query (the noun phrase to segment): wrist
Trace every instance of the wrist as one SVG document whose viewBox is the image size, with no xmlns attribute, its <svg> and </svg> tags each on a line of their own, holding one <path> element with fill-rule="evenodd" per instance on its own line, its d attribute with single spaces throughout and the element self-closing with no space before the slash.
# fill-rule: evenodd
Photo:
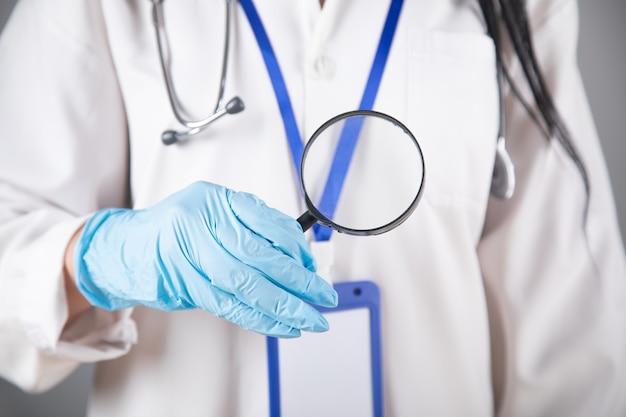
<svg viewBox="0 0 626 417">
<path fill-rule="evenodd" d="M 64 285 L 66 297 L 66 301 L 68 310 L 68 317 L 66 322 L 66 326 L 70 324 L 82 313 L 90 308 L 92 306 L 82 294 L 76 285 L 74 269 L 73 265 L 74 259 L 74 250 L 77 241 L 82 231 L 83 227 L 81 226 L 74 234 L 68 243 L 65 251 L 63 272 L 64 278 Z"/>
</svg>

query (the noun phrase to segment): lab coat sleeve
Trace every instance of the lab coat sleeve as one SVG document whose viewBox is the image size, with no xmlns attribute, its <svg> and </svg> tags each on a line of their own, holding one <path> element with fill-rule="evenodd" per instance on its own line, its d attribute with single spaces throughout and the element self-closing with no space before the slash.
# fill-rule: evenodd
<svg viewBox="0 0 626 417">
<path fill-rule="evenodd" d="M 116 357 L 128 351 L 135 338 L 135 328 L 127 310 L 113 313 L 93 309 L 66 329 L 67 310 L 63 281 L 63 257 L 68 240 L 90 214 L 99 208 L 127 204 L 127 154 L 126 125 L 122 102 L 106 40 L 99 2 L 79 0 L 23 0 L 18 2 L 0 38 L 0 124 L 2 131 L 0 142 L 0 375 L 28 391 L 43 391 L 67 376 L 82 361 L 94 361 Z"/>
<path fill-rule="evenodd" d="M 576 2 L 572 0 L 528 2 L 536 53 L 548 86 L 584 163 L 590 180 L 589 211 L 584 220 L 586 193 L 580 172 L 561 146 L 555 141 L 547 142 L 510 90 L 506 98 L 508 147 L 516 168 L 517 186 L 515 195 L 509 202 L 491 199 L 483 234 L 478 249 L 486 289 L 491 332 L 493 376 L 497 416 L 623 416 L 626 412 L 626 273 L 623 244 L 620 236 L 608 174 L 577 66 L 577 49 L 578 14 Z M 511 73 L 528 101 L 532 102 L 519 65 L 511 64 Z"/>
</svg>

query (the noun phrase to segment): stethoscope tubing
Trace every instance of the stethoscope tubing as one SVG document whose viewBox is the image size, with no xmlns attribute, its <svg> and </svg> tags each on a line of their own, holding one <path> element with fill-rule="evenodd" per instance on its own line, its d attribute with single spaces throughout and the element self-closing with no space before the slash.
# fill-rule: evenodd
<svg viewBox="0 0 626 417">
<path fill-rule="evenodd" d="M 228 67 L 228 60 L 230 45 L 230 25 L 232 10 L 232 4 L 233 0 L 226 0 L 226 15 L 225 34 L 220 81 L 217 103 L 212 113 L 202 119 L 196 120 L 189 120 L 184 116 L 178 105 L 179 101 L 173 83 L 169 68 L 165 61 L 164 42 L 163 30 L 164 22 L 162 14 L 162 4 L 164 0 L 151 0 L 152 4 L 152 17 L 157 45 L 160 64 L 166 87 L 168 97 L 172 111 L 178 122 L 188 130 L 180 132 L 174 131 L 165 131 L 162 139 L 165 144 L 175 143 L 179 139 L 199 133 L 207 126 L 224 115 L 238 113 L 244 109 L 243 101 L 238 97 L 234 97 L 223 107 L 224 96 Z"/>
</svg>

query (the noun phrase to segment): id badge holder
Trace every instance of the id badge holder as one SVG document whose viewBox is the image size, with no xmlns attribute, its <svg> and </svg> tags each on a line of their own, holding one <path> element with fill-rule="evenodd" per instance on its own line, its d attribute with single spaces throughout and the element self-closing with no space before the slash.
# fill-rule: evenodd
<svg viewBox="0 0 626 417">
<path fill-rule="evenodd" d="M 303 332 L 301 338 L 287 339 L 267 338 L 270 400 L 270 417 L 343 417 L 348 416 L 383 417 L 383 394 L 380 325 L 380 300 L 378 286 L 369 280 L 334 284 L 340 300 L 338 306 L 332 309 L 316 306 L 329 322 L 330 330 L 323 333 L 313 333 Z"/>
</svg>

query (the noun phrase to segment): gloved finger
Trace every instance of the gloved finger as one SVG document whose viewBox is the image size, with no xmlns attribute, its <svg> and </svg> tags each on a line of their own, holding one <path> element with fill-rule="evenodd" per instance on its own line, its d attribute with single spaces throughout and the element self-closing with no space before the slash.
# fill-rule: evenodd
<svg viewBox="0 0 626 417">
<path fill-rule="evenodd" d="M 328 329 L 328 323 L 317 310 L 289 292 L 278 286 L 257 270 L 241 262 L 225 253 L 220 259 L 220 272 L 209 276 L 215 276 L 210 280 L 211 285 L 233 295 L 242 302 L 267 316 L 290 326 L 309 331 L 324 331 Z M 292 260 L 284 255 L 280 254 L 287 262 L 297 266 L 302 273 L 309 274 L 314 274 L 298 265 Z"/>
<path fill-rule="evenodd" d="M 229 253 L 221 263 L 219 273 L 211 273 L 214 269 L 212 264 L 215 248 L 210 251 L 201 250 L 196 252 L 200 262 L 200 266 L 214 281 L 221 288 L 234 294 L 236 286 L 242 285 L 231 278 L 233 277 L 222 271 L 234 271 L 246 266 L 254 269 L 278 286 L 302 299 L 321 306 L 330 307 L 335 307 L 338 301 L 337 294 L 333 287 L 318 275 L 303 267 L 296 261 L 275 248 L 271 243 L 247 229 L 220 234 L 221 249 Z"/>
<path fill-rule="evenodd" d="M 241 192 L 232 192 L 229 196 L 230 207 L 241 223 L 270 242 L 275 247 L 285 254 L 302 263 L 305 268 L 315 272 L 316 264 L 307 242 L 300 226 L 296 220 L 277 210 L 267 206 L 264 202 L 252 194 Z"/>
<path fill-rule="evenodd" d="M 274 251 L 273 254 L 267 253 L 262 265 L 255 266 L 259 271 L 276 285 L 302 299 L 317 305 L 332 308 L 337 306 L 338 300 L 338 295 L 334 288 L 325 280 L 315 273 L 304 268 L 291 259 L 281 253 Z"/>
<path fill-rule="evenodd" d="M 269 336 L 287 338 L 299 337 L 301 333 L 299 329 L 288 325 L 267 316 L 247 305 L 238 299 L 233 295 L 214 287 L 209 290 L 201 290 L 196 287 L 190 289 L 190 294 L 197 303 L 198 307 L 212 314 L 225 319 L 240 326 L 245 329 L 254 331 L 261 334 Z M 205 283 L 210 286 L 208 282 Z"/>
</svg>

